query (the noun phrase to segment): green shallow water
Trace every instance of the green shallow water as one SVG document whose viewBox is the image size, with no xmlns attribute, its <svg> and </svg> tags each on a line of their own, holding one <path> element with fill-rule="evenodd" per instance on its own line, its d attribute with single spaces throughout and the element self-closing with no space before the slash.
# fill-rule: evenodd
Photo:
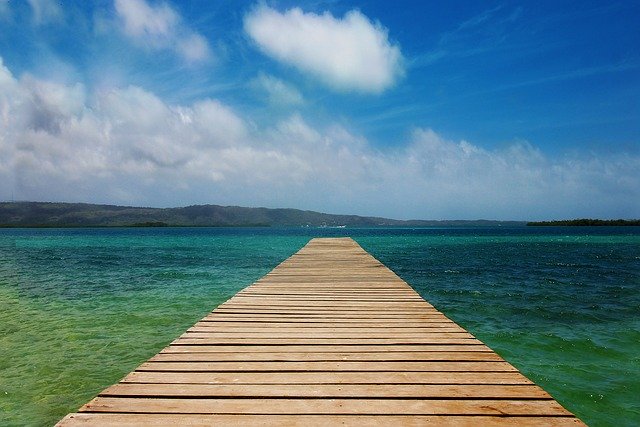
<svg viewBox="0 0 640 427">
<path fill-rule="evenodd" d="M 590 425 L 640 425 L 640 229 L 632 228 L 566 229 L 562 228 L 464 229 L 197 229 L 159 229 L 0 230 L 0 425 L 51 425 L 152 356 L 218 304 L 263 275 L 315 236 L 349 235 L 407 281 L 438 308 L 480 338 Z"/>
</svg>

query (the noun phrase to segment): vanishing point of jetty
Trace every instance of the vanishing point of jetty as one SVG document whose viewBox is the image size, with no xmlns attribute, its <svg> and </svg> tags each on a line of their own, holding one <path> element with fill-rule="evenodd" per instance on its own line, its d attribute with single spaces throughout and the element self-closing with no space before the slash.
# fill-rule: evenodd
<svg viewBox="0 0 640 427">
<path fill-rule="evenodd" d="M 406 283 L 349 238 L 326 238 L 313 240 L 265 276 L 218 307 L 162 351 L 72 414 L 67 415 L 58 425 L 302 425 L 306 426 L 347 425 L 547 425 L 583 425 L 578 419 L 489 348 L 425 301 Z"/>
</svg>

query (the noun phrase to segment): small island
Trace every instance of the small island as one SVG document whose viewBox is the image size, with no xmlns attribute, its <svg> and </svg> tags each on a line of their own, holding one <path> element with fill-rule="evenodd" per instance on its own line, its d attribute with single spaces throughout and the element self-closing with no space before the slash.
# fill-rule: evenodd
<svg viewBox="0 0 640 427">
<path fill-rule="evenodd" d="M 640 220 L 628 220 L 620 219 L 612 220 L 590 219 L 583 219 L 564 220 L 548 221 L 527 222 L 527 226 L 640 226 Z"/>
</svg>

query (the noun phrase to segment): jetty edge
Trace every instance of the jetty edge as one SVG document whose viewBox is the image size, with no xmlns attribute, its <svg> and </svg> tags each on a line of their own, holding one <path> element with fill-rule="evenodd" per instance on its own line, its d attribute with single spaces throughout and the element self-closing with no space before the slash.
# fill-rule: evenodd
<svg viewBox="0 0 640 427">
<path fill-rule="evenodd" d="M 352 238 L 315 238 L 269 273 L 219 306 L 159 353 L 79 409 L 58 422 L 57 426 L 96 425 L 303 425 L 307 426 L 346 425 L 478 425 L 559 426 L 584 424 L 549 395 L 488 347 L 424 300 L 403 280 L 364 250 Z"/>
</svg>

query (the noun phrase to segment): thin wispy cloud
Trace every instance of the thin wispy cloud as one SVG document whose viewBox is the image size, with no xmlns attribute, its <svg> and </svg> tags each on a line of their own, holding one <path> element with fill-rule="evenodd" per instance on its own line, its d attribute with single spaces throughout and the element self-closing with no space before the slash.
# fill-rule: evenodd
<svg viewBox="0 0 640 427">
<path fill-rule="evenodd" d="M 463 36 L 470 30 L 472 30 L 482 26 L 492 19 L 498 12 L 504 8 L 501 4 L 493 8 L 488 9 L 460 23 L 454 30 L 444 33 L 440 37 L 439 44 L 445 44 L 450 41 Z"/>
<path fill-rule="evenodd" d="M 5 23 L 11 20 L 12 16 L 9 0 L 0 0 L 0 22 L 4 21 Z"/>
<path fill-rule="evenodd" d="M 33 21 L 36 25 L 40 25 L 52 23 L 58 23 L 64 21 L 64 13 L 60 2 L 53 0 L 27 0 L 33 12 Z"/>
<path fill-rule="evenodd" d="M 505 45 L 506 39 L 505 35 L 509 26 L 519 19 L 523 12 L 523 7 L 508 9 L 503 5 L 498 5 L 475 15 L 460 23 L 454 29 L 441 33 L 435 46 L 427 52 L 422 53 L 411 58 L 410 63 L 412 67 L 418 67 L 427 66 L 445 58 L 454 57 L 466 57 L 485 54 L 493 51 L 513 48 Z"/>
<path fill-rule="evenodd" d="M 260 5 L 252 10 L 244 19 L 244 27 L 247 33 L 263 52 L 277 60 L 295 67 L 301 71 L 310 74 L 336 90 L 379 93 L 392 86 L 403 73 L 402 56 L 399 46 L 388 39 L 388 31 L 379 23 L 373 22 L 357 10 L 350 11 L 342 18 L 337 18 L 327 12 L 322 14 L 306 13 L 299 8 L 295 8 L 282 12 L 264 5 Z"/>
<path fill-rule="evenodd" d="M 515 82 L 510 84 L 499 86 L 493 89 L 494 91 L 503 90 L 507 90 L 526 86 L 530 86 L 588 77 L 606 74 L 618 73 L 640 69 L 640 62 L 622 62 L 615 64 L 610 64 L 603 66 L 578 68 L 567 72 L 549 75 L 539 78 Z"/>
<path fill-rule="evenodd" d="M 278 106 L 297 106 L 303 104 L 304 100 L 302 94 L 293 86 L 274 76 L 263 73 L 260 73 L 257 77 L 253 79 L 251 83 L 254 88 L 263 93 L 264 93 L 269 103 Z"/>
<path fill-rule="evenodd" d="M 166 3 L 151 5 L 144 0 L 115 0 L 114 6 L 121 23 L 123 32 L 135 42 L 152 50 L 170 49 L 189 63 L 194 63 L 206 60 L 211 57 L 211 50 L 206 38 L 186 26 L 178 13 Z"/>
</svg>

